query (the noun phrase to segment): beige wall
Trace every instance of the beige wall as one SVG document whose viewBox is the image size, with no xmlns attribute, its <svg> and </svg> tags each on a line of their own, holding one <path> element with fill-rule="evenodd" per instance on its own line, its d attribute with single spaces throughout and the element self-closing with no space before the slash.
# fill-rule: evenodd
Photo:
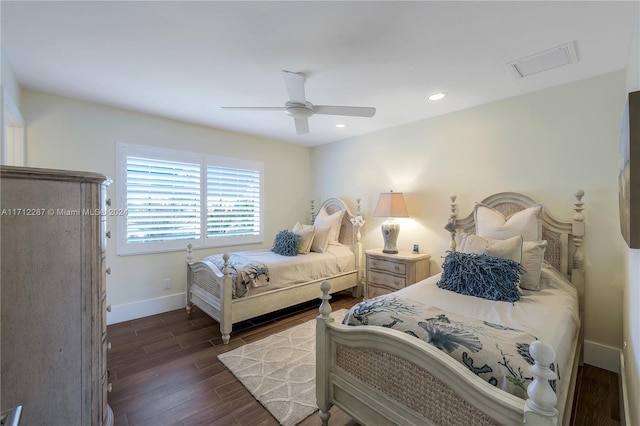
<svg viewBox="0 0 640 426">
<path fill-rule="evenodd" d="M 310 193 L 310 149 L 275 141 L 236 134 L 80 101 L 24 90 L 22 94 L 22 112 L 27 124 L 27 166 L 95 171 L 103 173 L 115 179 L 109 190 L 109 196 L 115 200 L 116 186 L 120 184 L 115 177 L 115 164 L 116 142 L 148 145 L 260 161 L 264 161 L 265 193 L 265 243 L 259 246 L 237 246 L 233 250 L 270 247 L 277 231 L 290 227 L 298 220 L 308 220 Z M 115 240 L 108 245 L 107 264 L 113 271 L 107 281 L 107 302 L 115 306 L 113 316 L 122 319 L 122 315 L 116 315 L 119 308 L 126 309 L 139 317 L 154 313 L 154 309 L 168 309 L 184 302 L 185 277 L 184 252 L 118 257 L 115 251 Z M 115 217 L 108 217 L 108 227 L 116 237 Z M 195 252 L 196 259 L 217 251 L 212 249 Z M 166 277 L 172 280 L 171 290 L 163 290 L 163 281 Z M 145 302 L 156 300 L 156 308 Z"/>
<path fill-rule="evenodd" d="M 339 190 L 337 195 L 350 198 L 361 197 L 367 221 L 362 233 L 365 249 L 381 247 L 382 239 L 379 228 L 384 218 L 371 217 L 379 192 L 391 190 L 404 192 L 411 218 L 400 220 L 399 248 L 410 249 L 415 242 L 425 251 L 432 254 L 432 269 L 438 272 L 449 243 L 448 234 L 443 228 L 448 218 L 450 194 L 457 194 L 461 213 L 470 213 L 474 203 L 495 192 L 518 191 L 544 201 L 549 211 L 571 220 L 575 190 L 583 188 L 587 231 L 585 242 L 586 272 L 586 304 L 585 337 L 590 343 L 585 349 L 585 357 L 596 365 L 608 365 L 615 370 L 622 341 L 622 294 L 624 286 L 624 242 L 620 235 L 618 221 L 618 145 L 625 84 L 625 73 L 621 71 L 590 79 L 508 99 L 316 148 L 312 150 L 313 193 L 320 197 Z"/>
<path fill-rule="evenodd" d="M 623 380 L 626 385 L 627 417 L 627 425 L 640 425 L 640 249 L 627 249 L 628 278 L 625 282 L 623 310 L 623 356 L 625 369 Z M 640 7 L 637 7 L 636 24 L 630 54 L 627 76 L 626 92 L 640 91 Z"/>
</svg>

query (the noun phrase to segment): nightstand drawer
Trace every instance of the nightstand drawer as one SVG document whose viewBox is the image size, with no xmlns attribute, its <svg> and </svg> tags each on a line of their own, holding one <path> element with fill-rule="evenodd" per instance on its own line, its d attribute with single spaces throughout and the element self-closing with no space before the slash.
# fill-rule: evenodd
<svg viewBox="0 0 640 426">
<path fill-rule="evenodd" d="M 404 288 L 408 284 L 407 281 L 406 276 L 396 276 L 391 274 L 378 272 L 370 270 L 369 275 L 367 278 L 368 283 L 376 285 L 381 285 L 389 288 L 398 290 Z"/>
<path fill-rule="evenodd" d="M 367 268 L 370 269 L 384 271 L 389 272 L 400 275 L 406 275 L 406 263 L 401 263 L 389 260 L 370 257 L 367 260 Z"/>
</svg>

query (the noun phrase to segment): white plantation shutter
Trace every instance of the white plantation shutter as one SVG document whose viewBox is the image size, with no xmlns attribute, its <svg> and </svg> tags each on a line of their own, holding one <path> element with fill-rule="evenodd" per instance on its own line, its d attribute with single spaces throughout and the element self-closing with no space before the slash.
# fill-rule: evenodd
<svg viewBox="0 0 640 426">
<path fill-rule="evenodd" d="M 207 166 L 207 238 L 238 236 L 256 236 L 260 234 L 260 213 L 261 209 L 260 170 L 255 170 Z"/>
<path fill-rule="evenodd" d="M 126 163 L 127 211 L 127 244 L 173 240 L 196 239 L 200 238 L 201 228 L 200 199 L 200 164 L 127 157 Z"/>
<path fill-rule="evenodd" d="M 198 154 L 129 144 L 117 144 L 118 167 L 117 196 L 119 209 L 126 209 L 126 215 L 118 217 L 118 254 L 123 255 L 187 249 L 187 244 L 191 244 L 196 248 L 258 243 L 263 242 L 262 225 L 262 185 L 263 164 L 259 162 Z"/>
</svg>

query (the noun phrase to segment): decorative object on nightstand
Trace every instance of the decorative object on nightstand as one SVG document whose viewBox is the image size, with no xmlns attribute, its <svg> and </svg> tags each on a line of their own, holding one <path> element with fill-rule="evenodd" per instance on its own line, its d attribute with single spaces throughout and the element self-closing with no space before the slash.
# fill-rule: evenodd
<svg viewBox="0 0 640 426">
<path fill-rule="evenodd" d="M 396 254 L 387 254 L 381 249 L 374 249 L 365 251 L 366 261 L 366 275 L 365 298 L 371 298 L 398 290 L 413 284 L 430 276 L 430 254 L 417 254 L 407 251 L 400 251 Z"/>
<path fill-rule="evenodd" d="M 378 200 L 373 216 L 378 217 L 386 217 L 389 219 L 383 223 L 381 227 L 384 243 L 383 253 L 397 254 L 398 250 L 396 244 L 399 233 L 400 225 L 393 219 L 399 217 L 409 217 L 404 198 L 402 193 L 395 193 L 391 191 L 387 193 L 381 193 Z"/>
</svg>

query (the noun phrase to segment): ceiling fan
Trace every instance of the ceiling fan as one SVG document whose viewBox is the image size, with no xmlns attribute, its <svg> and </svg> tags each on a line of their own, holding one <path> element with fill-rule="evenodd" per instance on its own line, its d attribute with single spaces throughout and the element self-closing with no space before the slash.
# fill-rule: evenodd
<svg viewBox="0 0 640 426">
<path fill-rule="evenodd" d="M 306 74 L 299 72 L 294 72 L 282 70 L 282 73 L 289 98 L 283 107 L 222 107 L 222 109 L 229 110 L 251 110 L 274 111 L 283 111 L 294 119 L 297 134 L 305 134 L 309 132 L 308 118 L 315 114 L 347 116 L 366 117 L 373 117 L 377 109 L 370 107 L 333 106 L 323 105 L 314 105 L 306 100 L 304 86 L 306 79 Z"/>
</svg>

